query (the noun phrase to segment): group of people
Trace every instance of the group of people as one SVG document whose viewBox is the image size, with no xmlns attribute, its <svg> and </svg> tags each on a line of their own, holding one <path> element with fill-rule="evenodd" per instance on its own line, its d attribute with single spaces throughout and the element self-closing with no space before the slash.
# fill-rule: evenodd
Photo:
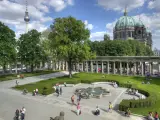
<svg viewBox="0 0 160 120">
<path fill-rule="evenodd" d="M 77 96 L 77 115 L 80 115 L 81 113 L 81 108 L 80 104 L 81 98 L 82 98 L 80 94 L 78 95 Z M 72 95 L 71 100 L 72 104 L 75 105 L 76 105 L 75 100 L 75 95 Z"/>
<path fill-rule="evenodd" d="M 17 109 L 15 113 L 15 120 L 24 120 L 25 119 L 25 115 L 26 111 L 25 107 L 21 107 L 23 108 L 21 110 Z"/>
<path fill-rule="evenodd" d="M 111 84 L 112 84 L 114 88 L 118 88 L 118 84 L 117 83 L 112 81 Z"/>
<path fill-rule="evenodd" d="M 153 118 L 153 113 L 151 112 L 149 112 L 147 119 L 150 120 L 159 120 L 159 116 L 157 112 L 156 111 Z"/>
<path fill-rule="evenodd" d="M 37 87 L 34 91 L 33 89 L 33 96 L 34 96 L 38 95 L 39 91 L 38 93 L 38 89 Z"/>
</svg>

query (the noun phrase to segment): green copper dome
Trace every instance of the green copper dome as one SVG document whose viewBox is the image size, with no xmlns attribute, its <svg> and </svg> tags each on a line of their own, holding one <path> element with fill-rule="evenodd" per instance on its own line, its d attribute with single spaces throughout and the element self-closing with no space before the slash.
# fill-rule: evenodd
<svg viewBox="0 0 160 120">
<path fill-rule="evenodd" d="M 150 28 L 146 28 L 146 32 L 149 33 L 150 33 L 152 32 L 148 29 Z"/>
<path fill-rule="evenodd" d="M 141 27 L 145 26 L 144 25 L 143 23 L 140 19 L 136 22 L 136 26 Z"/>
<path fill-rule="evenodd" d="M 126 15 L 121 17 L 120 18 L 117 22 L 115 26 L 116 29 L 121 29 L 126 28 L 135 27 L 135 25 L 136 23 L 134 18 Z"/>
</svg>

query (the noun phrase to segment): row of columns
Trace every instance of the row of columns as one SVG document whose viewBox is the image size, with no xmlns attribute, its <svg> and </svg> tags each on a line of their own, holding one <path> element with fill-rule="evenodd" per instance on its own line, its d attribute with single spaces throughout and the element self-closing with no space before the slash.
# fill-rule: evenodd
<svg viewBox="0 0 160 120">
<path fill-rule="evenodd" d="M 112 71 L 112 74 L 117 74 L 118 72 L 121 76 L 125 71 L 126 75 L 129 75 L 131 72 L 134 76 L 135 75 L 138 73 L 143 76 L 148 72 L 152 74 L 153 74 L 153 63 L 151 62 L 149 62 L 149 65 L 146 65 L 145 62 L 133 62 L 117 61 L 86 61 L 82 63 L 79 63 L 73 64 L 73 66 L 72 70 L 78 71 L 93 72 L 91 73 L 95 72 L 97 73 L 99 72 L 104 73 L 111 74 Z M 68 66 L 67 62 L 64 62 L 63 61 L 55 63 L 54 68 L 55 66 L 55 70 L 68 70 Z M 160 72 L 160 63 L 158 63 L 158 72 Z M 105 68 L 106 68 L 106 72 L 104 72 L 104 65 L 106 65 Z M 99 65 L 101 65 L 100 69 L 99 66 Z M 98 70 L 102 69 L 101 70 L 101 71 Z"/>
</svg>

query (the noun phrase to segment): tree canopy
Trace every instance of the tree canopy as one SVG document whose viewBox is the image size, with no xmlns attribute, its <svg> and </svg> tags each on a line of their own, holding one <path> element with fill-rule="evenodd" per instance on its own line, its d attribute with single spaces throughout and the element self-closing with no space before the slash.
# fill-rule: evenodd
<svg viewBox="0 0 160 120">
<path fill-rule="evenodd" d="M 0 65 L 3 66 L 4 73 L 6 69 L 6 65 L 10 64 L 15 62 L 16 58 L 16 48 L 15 50 L 16 46 L 15 33 L 15 32 L 9 28 L 9 27 L 5 25 L 1 22 L 0 23 Z"/>
<path fill-rule="evenodd" d="M 56 18 L 51 26 L 51 28 L 52 32 L 49 35 L 50 45 L 53 50 L 52 51 L 56 53 L 58 57 L 59 60 L 64 60 L 68 62 L 69 74 L 71 78 L 72 72 L 72 63 L 82 62 L 83 60 L 87 60 L 95 56 L 94 55 L 90 50 L 90 48 L 88 45 L 88 40 L 90 36 L 90 32 L 87 28 L 86 30 L 85 24 L 80 20 L 76 20 L 74 17 L 68 16 L 70 17 L 62 18 Z"/>
<path fill-rule="evenodd" d="M 149 56 L 153 55 L 153 53 L 151 49 L 147 46 L 146 46 L 142 43 L 138 41 L 134 40 L 124 40 L 126 41 L 120 40 L 111 40 L 109 41 L 96 41 L 90 42 L 90 46 L 92 51 L 97 53 L 95 54 L 98 56 Z"/>
<path fill-rule="evenodd" d="M 46 59 L 46 55 L 43 49 L 42 50 L 43 46 L 42 48 L 40 40 L 41 33 L 36 30 L 32 30 L 27 33 L 21 35 L 18 42 L 18 51 L 19 51 L 18 55 L 20 59 L 21 62 L 26 65 L 30 65 L 31 69 L 32 72 L 35 65 L 36 67 L 41 61 L 45 61 Z"/>
<path fill-rule="evenodd" d="M 110 36 L 108 34 L 104 34 L 104 41 L 109 40 L 110 40 Z"/>
</svg>

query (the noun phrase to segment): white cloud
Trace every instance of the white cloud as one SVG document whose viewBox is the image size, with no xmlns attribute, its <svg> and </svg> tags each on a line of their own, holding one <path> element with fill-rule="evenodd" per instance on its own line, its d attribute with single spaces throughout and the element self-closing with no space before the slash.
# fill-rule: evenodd
<svg viewBox="0 0 160 120">
<path fill-rule="evenodd" d="M 143 6 L 146 0 L 98 0 L 98 5 L 99 5 L 106 9 L 107 10 L 122 11 L 124 11 L 124 9 L 127 5 L 128 12 L 129 11 L 136 8 Z"/>
<path fill-rule="evenodd" d="M 154 0 L 153 2 L 153 0 L 148 3 L 148 8 L 152 9 L 156 9 L 156 10 L 160 11 L 160 0 Z"/>
<path fill-rule="evenodd" d="M 90 38 L 92 40 L 98 40 L 99 41 L 104 39 L 104 33 L 105 35 L 106 31 L 100 31 L 102 32 L 97 32 L 91 33 Z"/>
<path fill-rule="evenodd" d="M 88 28 L 90 30 L 91 30 L 95 27 L 91 24 L 90 25 L 86 19 L 84 22 L 84 23 L 87 29 Z"/>
<path fill-rule="evenodd" d="M 74 5 L 73 0 L 50 0 L 49 5 L 53 7 L 54 8 L 56 12 L 58 12 L 62 10 L 68 6 L 66 5 L 73 5 L 73 3 Z"/>
</svg>

